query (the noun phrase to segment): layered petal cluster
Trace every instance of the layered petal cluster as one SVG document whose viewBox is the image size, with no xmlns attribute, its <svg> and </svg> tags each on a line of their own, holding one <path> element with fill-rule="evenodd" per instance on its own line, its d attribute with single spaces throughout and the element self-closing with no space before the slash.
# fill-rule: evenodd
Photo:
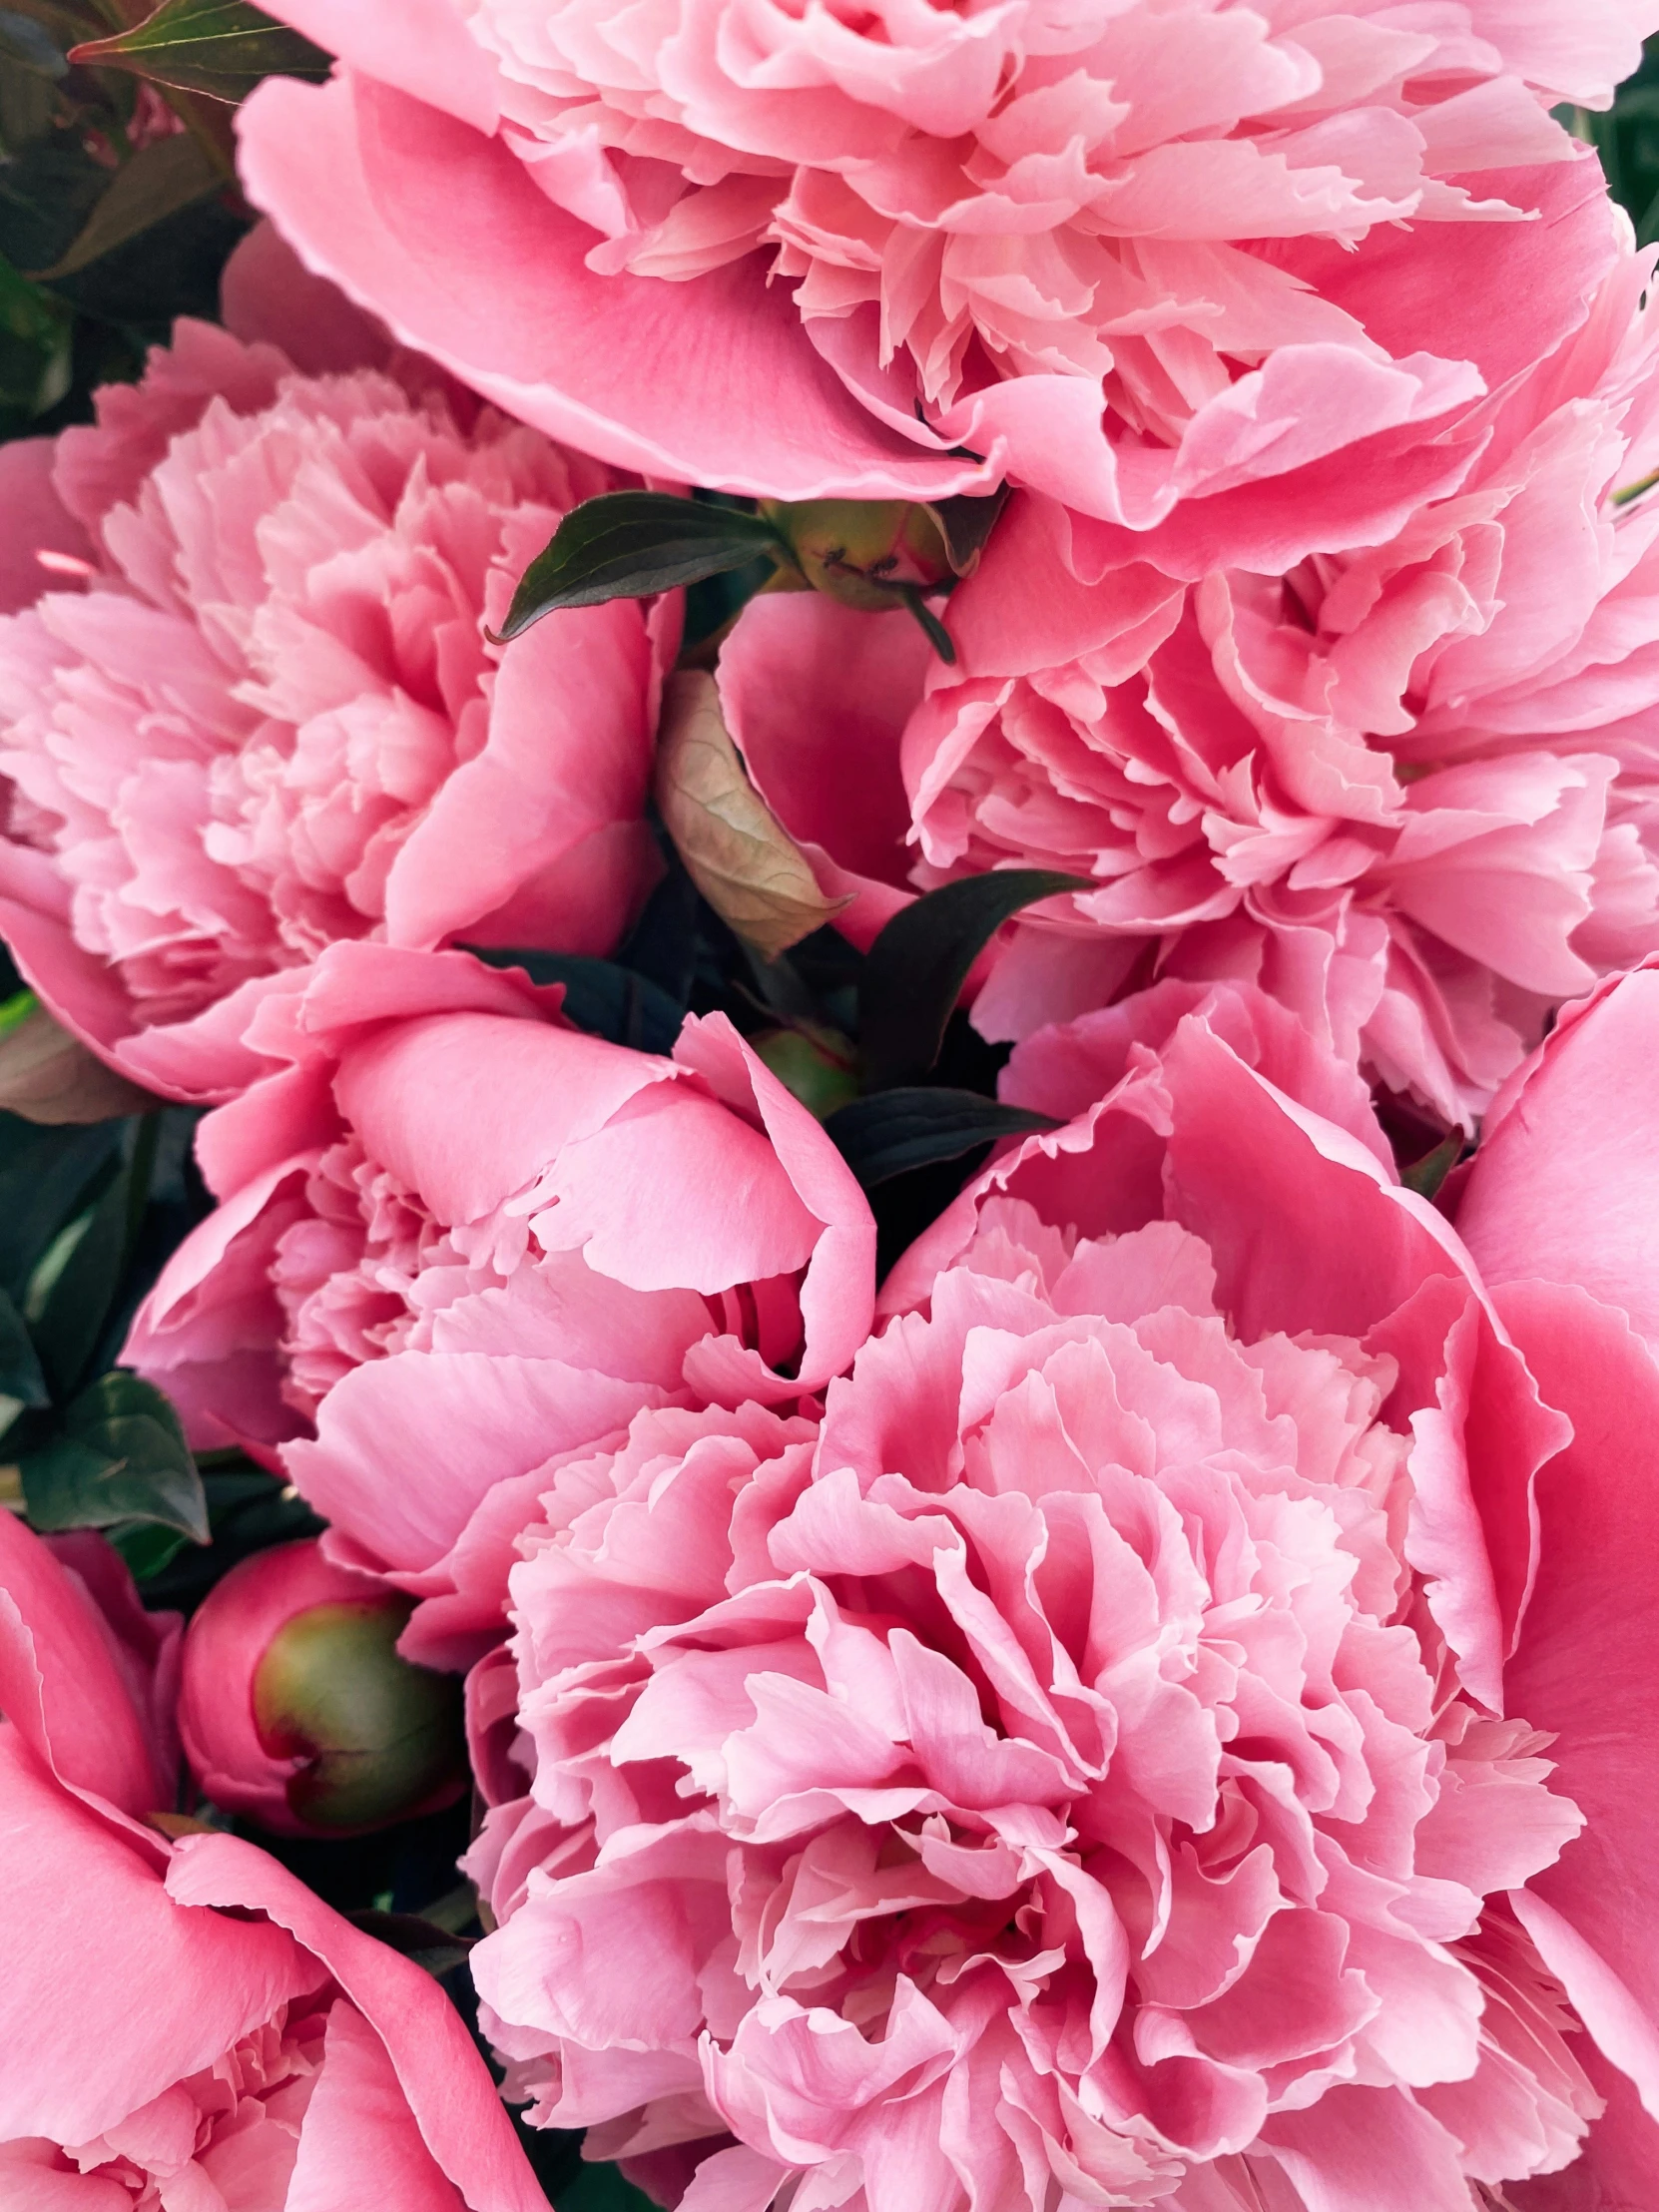
<svg viewBox="0 0 1659 2212">
<path fill-rule="evenodd" d="M 1543 237 L 1578 213 L 1607 234 L 1598 174 L 1547 115 L 1562 96 L 1605 105 L 1653 16 L 1641 0 L 1587 0 L 1568 32 L 1547 0 L 1479 0 L 1407 15 L 1371 5 L 1206 5 L 1177 0 L 1008 0 L 956 9 L 919 0 L 653 0 L 620 23 L 600 0 L 427 0 L 414 53 L 400 5 L 284 0 L 277 12 L 342 58 L 343 74 L 326 88 L 267 84 L 241 120 L 249 190 L 313 264 L 504 405 L 619 462 L 782 497 L 981 489 L 1004 470 L 1115 529 L 1154 532 L 1180 507 L 1295 484 L 1318 532 L 1388 510 L 1400 472 L 1443 476 L 1457 466 L 1455 423 L 1496 379 L 1493 353 L 1548 350 L 1580 271 Z M 1443 317 L 1437 285 L 1454 275 L 1479 311 Z"/>
<path fill-rule="evenodd" d="M 689 1020 L 672 1059 L 626 1050 L 570 1028 L 518 971 L 495 972 L 467 955 L 349 944 L 331 947 L 287 998 L 270 997 L 256 1042 L 291 1063 L 207 1120 L 198 1147 L 222 1206 L 175 1253 L 137 1319 L 124 1359 L 170 1392 L 199 1444 L 236 1440 L 274 1461 L 281 1443 L 289 1475 L 331 1525 L 326 1545 L 341 1562 L 383 1572 L 425 1602 L 400 1648 L 426 1663 L 463 1664 L 499 1635 L 510 1547 L 553 1468 L 623 1434 L 641 1406 L 796 1399 L 845 1367 L 868 1328 L 873 1299 L 874 1228 L 865 1199 L 828 1137 L 719 1016 Z"/>
<path fill-rule="evenodd" d="M 394 354 L 385 337 L 257 235 L 258 281 L 233 271 L 228 297 L 252 296 L 300 353 L 310 346 L 336 373 L 302 373 L 274 345 L 185 321 L 136 387 L 105 387 L 97 424 L 24 449 L 7 593 L 19 610 L 0 620 L 0 929 L 55 1012 L 126 1071 L 172 1096 L 228 1096 L 259 1070 L 240 1035 L 269 981 L 343 937 L 425 946 L 459 939 L 606 952 L 644 898 L 659 864 L 642 818 L 662 661 L 675 602 L 650 623 L 632 601 L 558 616 L 504 661 L 484 630 L 501 619 L 519 575 L 569 506 L 613 483 L 610 472 L 451 390 L 431 364 Z"/>
<path fill-rule="evenodd" d="M 228 1835 L 190 1836 L 171 1844 L 150 1816 L 170 1814 L 175 1786 L 152 1722 L 165 1668 L 136 1669 L 136 1596 L 113 1552 L 94 1563 L 89 1538 L 58 1558 L 9 1514 L 0 1516 L 0 1917 L 9 1964 L 0 2006 L 7 2056 L 0 2085 L 0 2204 L 15 2212 L 316 2212 L 378 2190 L 408 2212 L 529 2212 L 543 2201 L 465 2029 L 435 1980 L 346 1923 L 266 1854 Z"/>
<path fill-rule="evenodd" d="M 1534 1581 L 1533 1481 L 1565 1440 L 1445 1222 L 1391 1179 L 1346 1075 L 1260 995 L 1168 985 L 1115 1043 L 1050 1033 L 1049 1080 L 1107 1085 L 1082 1114 L 988 1168 L 897 1267 L 882 1296 L 891 1319 L 828 1392 L 822 1417 L 644 1411 L 625 1441 L 550 1485 L 511 1579 L 517 1714 L 502 1652 L 475 1679 L 476 1765 L 494 1806 L 472 1862 L 501 1925 L 474 1957 L 491 2031 L 547 2122 L 592 2127 L 591 2147 L 686 2207 L 998 2207 L 1167 2203 L 1184 2211 L 1458 2212 L 1530 2177 L 1590 2172 L 1607 2069 L 1563 1990 L 1570 1944 L 1543 1945 L 1534 1877 L 1556 1881 L 1563 1920 L 1583 1898 L 1581 1811 L 1549 1775 L 1556 1748 L 1504 1682 Z"/>
<path fill-rule="evenodd" d="M 1221 568 L 1180 584 L 1142 561 L 1075 580 L 1076 532 L 1055 503 L 1017 493 L 976 573 L 949 604 L 961 665 L 951 676 L 910 641 L 892 640 L 885 671 L 840 611 L 808 600 L 754 602 L 722 656 L 726 714 L 761 788 L 814 855 L 827 889 L 857 892 L 850 922 L 878 925 L 902 888 L 1005 865 L 1052 866 L 1094 882 L 1021 918 L 974 1008 L 989 1037 L 1017 1039 L 1168 973 L 1249 978 L 1273 992 L 1338 1051 L 1445 1121 L 1472 1125 L 1560 1003 L 1659 944 L 1659 654 L 1653 645 L 1659 510 L 1645 495 L 1659 455 L 1658 320 L 1642 300 L 1646 260 L 1628 253 L 1607 274 L 1582 328 L 1510 393 L 1482 456 L 1457 493 L 1423 503 L 1377 546 L 1295 560 L 1283 574 Z M 850 730 L 867 772 L 855 812 L 829 769 Z"/>
</svg>

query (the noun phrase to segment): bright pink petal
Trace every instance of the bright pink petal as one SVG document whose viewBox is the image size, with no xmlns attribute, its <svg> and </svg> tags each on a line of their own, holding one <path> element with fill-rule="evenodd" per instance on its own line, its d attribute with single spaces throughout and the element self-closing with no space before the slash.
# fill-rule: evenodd
<svg viewBox="0 0 1659 2212">
<path fill-rule="evenodd" d="M 805 337 L 787 288 L 769 288 L 754 259 L 723 266 L 685 284 L 628 276 L 598 277 L 584 266 L 592 234 L 547 199 L 505 147 L 371 79 L 348 76 L 320 89 L 273 78 L 239 113 L 243 184 L 313 268 L 506 410 L 614 464 L 677 480 L 787 497 L 933 497 L 983 487 L 996 473 L 886 432 L 854 401 Z M 767 392 L 735 458 L 730 430 L 735 392 Z"/>
</svg>

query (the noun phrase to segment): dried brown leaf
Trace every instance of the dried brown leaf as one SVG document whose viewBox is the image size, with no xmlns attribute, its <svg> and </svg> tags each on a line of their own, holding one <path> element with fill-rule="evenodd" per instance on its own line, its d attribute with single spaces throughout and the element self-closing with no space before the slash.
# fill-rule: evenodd
<svg viewBox="0 0 1659 2212">
<path fill-rule="evenodd" d="M 43 1125 L 91 1124 L 154 1108 L 160 1101 L 108 1067 L 43 1008 L 37 1008 L 0 1038 L 0 1109 Z"/>
<path fill-rule="evenodd" d="M 757 793 L 722 717 L 715 680 L 704 671 L 687 669 L 675 673 L 666 688 L 658 751 L 657 800 L 664 822 L 697 887 L 730 927 L 770 961 L 832 918 L 849 901 L 825 897 L 807 855 Z"/>
</svg>

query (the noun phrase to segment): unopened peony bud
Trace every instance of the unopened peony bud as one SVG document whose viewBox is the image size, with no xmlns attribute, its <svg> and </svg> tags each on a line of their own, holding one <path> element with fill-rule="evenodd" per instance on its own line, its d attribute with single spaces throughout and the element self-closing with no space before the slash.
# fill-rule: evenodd
<svg viewBox="0 0 1659 2212">
<path fill-rule="evenodd" d="M 814 588 L 846 605 L 870 612 L 903 605 L 906 594 L 951 584 L 955 577 L 942 533 L 932 513 L 925 506 L 902 503 L 828 499 L 795 503 L 763 501 L 762 510 L 785 537 L 804 575 Z"/>
<path fill-rule="evenodd" d="M 185 1639 L 179 1718 L 186 1756 L 206 1797 L 280 1834 L 339 1835 L 360 1832 L 451 1803 L 465 1784 L 460 1683 L 405 1662 L 394 1649 L 412 1602 L 363 1575 L 332 1565 L 310 1540 L 275 1547 L 242 1562 L 216 1587 L 192 1620 Z"/>
<path fill-rule="evenodd" d="M 762 1033 L 751 1040 L 757 1055 L 802 1104 L 821 1121 L 859 1095 L 858 1073 L 851 1044 L 832 1030 L 809 1033 L 799 1029 L 775 1029 Z"/>
</svg>

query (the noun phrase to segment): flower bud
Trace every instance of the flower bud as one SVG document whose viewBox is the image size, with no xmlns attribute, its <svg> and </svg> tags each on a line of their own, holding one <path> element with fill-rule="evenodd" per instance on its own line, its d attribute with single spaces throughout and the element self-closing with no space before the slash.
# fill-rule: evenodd
<svg viewBox="0 0 1659 2212">
<path fill-rule="evenodd" d="M 276 1833 L 338 1836 L 362 1832 L 451 1803 L 464 1786 L 466 1770 L 460 1684 L 401 1659 L 394 1645 L 413 1607 L 402 1594 L 325 1559 L 314 1539 L 274 1547 L 240 1563 L 215 1588 L 188 1626 L 184 1645 L 179 1720 L 186 1756 L 205 1796 Z"/>
<path fill-rule="evenodd" d="M 855 1055 L 849 1041 L 833 1031 L 781 1028 L 764 1032 L 750 1040 L 759 1058 L 809 1111 L 822 1120 L 860 1095 Z"/>
<path fill-rule="evenodd" d="M 828 499 L 803 502 L 762 501 L 762 510 L 784 536 L 810 585 L 843 604 L 866 611 L 881 611 L 903 604 L 905 592 L 926 591 L 954 582 L 954 574 L 939 523 L 925 506 L 904 503 Z"/>
</svg>

